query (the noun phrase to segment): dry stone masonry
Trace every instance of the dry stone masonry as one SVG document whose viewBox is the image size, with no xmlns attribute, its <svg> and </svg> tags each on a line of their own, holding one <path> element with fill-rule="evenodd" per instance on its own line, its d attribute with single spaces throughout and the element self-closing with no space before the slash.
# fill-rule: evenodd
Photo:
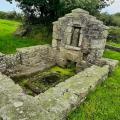
<svg viewBox="0 0 120 120">
<path fill-rule="evenodd" d="M 82 60 L 86 60 L 86 61 L 94 63 L 96 59 L 101 58 L 103 54 L 106 42 L 107 34 L 108 34 L 107 30 L 108 28 L 104 25 L 102 24 L 104 23 L 98 20 L 94 17 L 90 15 L 89 14 L 88 12 L 80 9 L 76 9 L 71 12 L 73 13 L 68 14 L 63 17 L 58 19 L 58 21 L 54 22 L 53 25 L 53 38 L 52 47 L 58 50 L 59 52 L 58 59 L 59 57 L 58 61 L 61 61 L 57 64 L 63 65 L 67 63 L 66 62 L 68 59 L 76 61 L 78 63 Z"/>
<path fill-rule="evenodd" d="M 103 53 L 105 48 L 107 33 L 107 29 L 108 29 L 103 23 L 92 16 L 86 11 L 80 9 L 76 9 L 71 12 L 73 13 L 68 14 L 63 17 L 58 19 L 58 21 L 54 22 L 53 25 L 53 34 L 52 47 L 51 47 L 47 45 L 41 45 L 33 47 L 24 48 L 18 49 L 16 54 L 12 55 L 5 55 L 1 53 L 0 54 L 0 71 L 3 72 L 8 75 L 28 75 L 34 72 L 41 71 L 52 66 L 56 64 L 62 67 L 65 67 L 70 61 L 75 63 L 77 68 L 79 68 L 82 66 L 81 64 L 86 62 L 86 64 L 90 63 L 94 64 L 98 59 L 102 58 Z"/>
<path fill-rule="evenodd" d="M 0 120 L 64 120 L 69 112 L 77 107 L 80 103 L 84 101 L 86 97 L 90 90 L 94 90 L 97 84 L 101 83 L 103 81 L 107 78 L 109 72 L 110 72 L 115 68 L 119 61 L 107 59 L 102 57 L 105 47 L 107 34 L 107 27 L 103 25 L 103 23 L 92 16 L 86 11 L 80 9 L 76 9 L 71 12 L 73 13 L 68 14 L 61 18 L 57 21 L 53 23 L 53 37 L 52 46 L 46 45 L 41 45 L 30 47 L 17 49 L 16 54 L 7 55 L 0 53 L 0 113 Z M 64 82 L 60 83 L 54 87 L 51 88 L 39 95 L 34 97 L 25 94 L 22 89 L 19 85 L 15 84 L 11 78 L 14 77 L 28 76 L 39 71 L 42 71 L 55 65 L 64 67 L 71 62 L 74 62 L 78 70 L 82 67 L 85 68 L 82 72 L 79 72 L 74 76 L 68 79 Z"/>
<path fill-rule="evenodd" d="M 13 76 L 28 75 L 32 74 L 30 73 L 41 71 L 45 69 L 55 65 L 55 59 L 54 52 L 50 46 L 48 45 L 39 45 L 37 46 L 29 47 L 25 48 L 17 49 L 17 53 L 15 54 L 7 55 L 0 53 L 0 71 L 8 75 Z"/>
<path fill-rule="evenodd" d="M 3 120 L 64 120 L 66 117 L 67 113 L 74 109 L 78 105 L 84 100 L 89 91 L 94 89 L 96 85 L 106 79 L 109 71 L 109 66 L 100 67 L 96 66 L 92 66 L 92 67 L 86 69 L 85 71 L 81 72 L 67 80 L 48 90 L 46 92 L 35 97 L 28 96 L 23 93 L 21 88 L 17 85 L 11 79 L 4 75 L 0 74 L 0 118 Z"/>
</svg>

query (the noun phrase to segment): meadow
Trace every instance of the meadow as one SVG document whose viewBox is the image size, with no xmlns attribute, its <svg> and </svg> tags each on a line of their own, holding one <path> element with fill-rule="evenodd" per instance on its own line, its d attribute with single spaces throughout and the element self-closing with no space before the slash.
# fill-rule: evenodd
<svg viewBox="0 0 120 120">
<path fill-rule="evenodd" d="M 17 48 L 19 48 L 31 46 L 38 45 L 49 44 L 50 42 L 49 40 L 41 39 L 36 39 L 29 37 L 21 37 L 23 38 L 15 36 L 14 34 L 16 30 L 21 24 L 20 22 L 13 21 L 0 19 L 0 52 L 1 52 L 6 54 L 15 53 Z"/>
</svg>

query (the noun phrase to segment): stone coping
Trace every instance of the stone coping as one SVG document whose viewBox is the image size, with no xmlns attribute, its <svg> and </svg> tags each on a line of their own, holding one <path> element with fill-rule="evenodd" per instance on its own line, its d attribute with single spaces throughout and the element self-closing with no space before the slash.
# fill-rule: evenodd
<svg viewBox="0 0 120 120">
<path fill-rule="evenodd" d="M 16 49 L 16 53 L 10 54 L 5 54 L 1 52 L 0 51 L 0 56 L 9 55 L 14 55 L 18 53 L 19 52 L 24 52 L 28 51 L 32 49 L 37 49 L 38 47 L 38 49 L 47 47 L 51 47 L 51 45 L 47 44 L 43 45 L 39 45 L 31 46 L 27 47 L 19 48 Z"/>
<path fill-rule="evenodd" d="M 80 103 L 84 101 L 87 95 L 90 91 L 95 89 L 97 84 L 101 83 L 103 81 L 107 78 L 109 71 L 109 65 L 106 65 L 102 67 L 96 66 L 94 65 L 89 68 L 88 68 L 63 82 L 41 94 L 35 97 L 30 96 L 24 94 L 20 86 L 15 84 L 12 79 L 0 73 L 0 118 L 4 120 L 64 120 L 69 112 L 77 107 Z"/>
</svg>

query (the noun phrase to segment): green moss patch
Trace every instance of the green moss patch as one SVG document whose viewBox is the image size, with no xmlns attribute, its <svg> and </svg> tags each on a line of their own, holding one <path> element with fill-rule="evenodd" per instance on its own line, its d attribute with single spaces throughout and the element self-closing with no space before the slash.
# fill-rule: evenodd
<svg viewBox="0 0 120 120">
<path fill-rule="evenodd" d="M 15 79 L 16 84 L 19 84 L 23 89 L 23 90 L 26 94 L 34 96 L 44 92 L 51 87 L 53 87 L 59 83 L 64 81 L 74 75 L 75 75 L 75 71 L 74 69 L 66 68 L 61 68 L 57 66 L 55 66 L 43 72 L 40 72 L 29 77 L 23 78 Z"/>
</svg>

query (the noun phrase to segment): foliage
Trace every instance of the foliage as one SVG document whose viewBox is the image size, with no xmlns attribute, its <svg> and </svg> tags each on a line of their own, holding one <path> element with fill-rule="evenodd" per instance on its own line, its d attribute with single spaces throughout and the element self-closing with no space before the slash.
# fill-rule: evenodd
<svg viewBox="0 0 120 120">
<path fill-rule="evenodd" d="M 119 26 L 120 28 L 120 13 L 117 13 L 111 16 L 112 17 L 112 21 L 111 25 L 115 26 Z"/>
<path fill-rule="evenodd" d="M 110 41 L 106 43 L 108 44 L 106 45 L 110 45 L 116 47 L 120 47 L 120 44 L 113 42 Z"/>
<path fill-rule="evenodd" d="M 99 19 L 104 22 L 105 25 L 112 26 L 119 26 L 120 28 L 120 13 L 113 14 L 111 15 L 107 13 L 102 13 L 97 15 L 98 19 Z"/>
<path fill-rule="evenodd" d="M 32 24 L 42 23 L 46 24 L 48 22 L 50 23 L 55 20 L 59 17 L 62 16 L 67 13 L 71 10 L 78 7 L 89 11 L 91 14 L 95 14 L 99 12 L 99 10 L 100 10 L 106 6 L 109 5 L 109 1 L 111 0 L 107 0 L 107 3 L 106 0 L 14 0 L 18 2 L 19 2 L 19 6 L 23 11 L 26 17 L 26 19 L 27 23 Z M 12 2 L 12 0 L 8 0 L 6 1 Z"/>
<path fill-rule="evenodd" d="M 118 27 L 110 27 L 109 32 L 108 41 L 111 41 L 116 43 L 120 43 L 120 28 Z"/>
<path fill-rule="evenodd" d="M 105 12 L 106 13 L 102 13 L 97 16 L 98 18 L 99 19 L 105 23 L 103 24 L 110 26 L 112 23 L 112 16 L 109 14 Z"/>
<path fill-rule="evenodd" d="M 23 19 L 23 15 L 21 13 L 17 13 L 14 11 L 8 12 L 4 12 L 0 11 L 0 19 L 6 19 L 11 20 L 22 21 Z"/>
<path fill-rule="evenodd" d="M 44 39 L 51 42 L 52 38 L 52 29 L 50 28 L 53 28 L 49 25 L 46 26 L 41 24 L 39 25 L 28 25 L 28 27 L 30 30 L 26 36 L 34 39 L 38 40 L 42 39 L 40 40 Z M 23 27 L 24 29 L 24 26 Z"/>
<path fill-rule="evenodd" d="M 98 86 L 95 92 L 91 92 L 89 96 L 87 98 L 84 103 L 79 106 L 76 110 L 69 114 L 68 119 L 69 120 L 119 120 L 120 118 L 120 85 L 120 64 L 113 73 L 109 76 L 107 80 L 102 83 L 102 85 Z M 120 61 L 120 53 L 118 52 L 116 52 L 108 50 L 106 52 L 105 50 L 104 57 L 105 57 L 113 59 L 116 59 Z"/>
<path fill-rule="evenodd" d="M 6 13 L 1 11 L 0 12 L 0 19 L 5 19 L 6 17 Z"/>
<path fill-rule="evenodd" d="M 39 34 L 38 32 L 38 36 L 37 38 L 39 39 L 36 39 L 36 36 L 34 39 L 29 37 L 30 36 L 22 38 L 14 36 L 14 33 L 18 27 L 19 27 L 21 23 L 14 21 L 4 20 L 0 19 L 0 52 L 7 53 L 12 53 L 16 52 L 16 48 L 26 47 L 31 46 L 42 44 L 50 44 L 51 42 L 51 40 L 46 38 L 45 40 L 44 36 L 42 39 L 39 35 L 41 32 L 43 32 L 41 33 L 46 32 L 41 30 Z"/>
</svg>

